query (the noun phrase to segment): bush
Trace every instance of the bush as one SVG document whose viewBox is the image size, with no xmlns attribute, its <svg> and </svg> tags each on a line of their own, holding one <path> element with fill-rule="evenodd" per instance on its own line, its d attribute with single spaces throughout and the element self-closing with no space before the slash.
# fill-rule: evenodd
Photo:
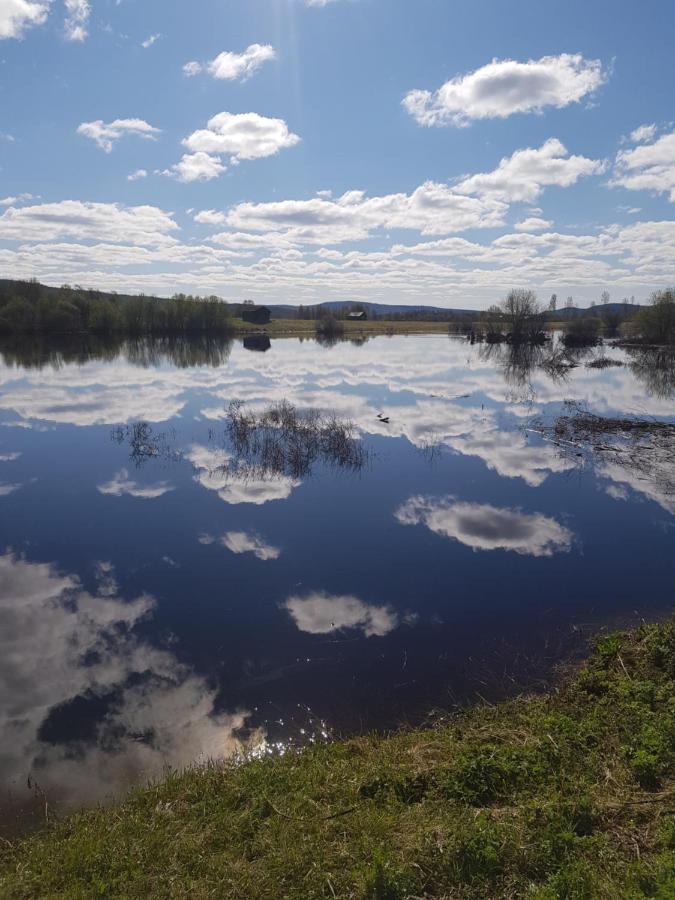
<svg viewBox="0 0 675 900">
<path fill-rule="evenodd" d="M 597 318 L 589 316 L 581 316 L 572 319 L 563 337 L 563 342 L 566 347 L 570 347 L 593 346 L 598 344 L 600 340 L 601 321 Z"/>
<path fill-rule="evenodd" d="M 642 337 L 647 343 L 664 344 L 675 344 L 675 288 L 670 288 L 655 292 L 650 299 L 651 306 L 641 311 L 636 318 L 636 326 Z"/>
</svg>

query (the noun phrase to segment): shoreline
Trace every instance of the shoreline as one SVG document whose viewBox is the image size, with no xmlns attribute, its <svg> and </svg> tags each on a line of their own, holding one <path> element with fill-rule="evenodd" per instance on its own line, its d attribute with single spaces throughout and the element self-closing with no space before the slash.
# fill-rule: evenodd
<svg viewBox="0 0 675 900">
<path fill-rule="evenodd" d="M 597 637 L 590 657 L 547 693 L 471 707 L 429 728 L 343 740 L 237 764 L 216 763 L 171 774 L 154 785 L 133 791 L 122 804 L 75 814 L 28 838 L 2 844 L 0 851 L 0 896 L 16 898 L 52 896 L 293 897 L 495 897 L 667 897 L 675 885 L 675 834 L 671 805 L 675 786 L 672 697 L 675 692 L 675 627 L 672 621 Z"/>
</svg>

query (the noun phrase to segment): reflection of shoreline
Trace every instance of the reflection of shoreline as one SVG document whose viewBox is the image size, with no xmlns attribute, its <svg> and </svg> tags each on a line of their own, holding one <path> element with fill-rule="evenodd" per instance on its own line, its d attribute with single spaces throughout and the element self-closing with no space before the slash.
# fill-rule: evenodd
<svg viewBox="0 0 675 900">
<path fill-rule="evenodd" d="M 123 360 L 134 366 L 145 368 L 170 364 L 180 368 L 199 366 L 219 367 L 229 359 L 233 343 L 232 337 L 214 334 L 176 336 L 172 335 L 131 336 L 82 334 L 84 335 L 27 335 L 1 338 L 0 343 L 0 357 L 6 365 L 22 366 L 29 369 L 41 369 L 47 367 L 58 369 L 65 365 L 72 364 L 82 365 L 88 362 Z"/>
</svg>

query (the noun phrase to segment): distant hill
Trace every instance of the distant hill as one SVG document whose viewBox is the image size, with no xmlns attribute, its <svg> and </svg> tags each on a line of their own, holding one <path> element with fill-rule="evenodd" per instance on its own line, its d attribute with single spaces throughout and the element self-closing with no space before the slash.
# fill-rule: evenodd
<svg viewBox="0 0 675 900">
<path fill-rule="evenodd" d="M 572 308 L 559 308 L 554 315 L 557 320 L 562 320 L 590 314 L 601 317 L 606 313 L 617 313 L 622 316 L 626 316 L 636 312 L 642 307 L 638 304 L 633 304 L 621 302 L 612 302 L 605 304 L 597 305 L 593 307 L 583 308 L 574 307 Z"/>
</svg>

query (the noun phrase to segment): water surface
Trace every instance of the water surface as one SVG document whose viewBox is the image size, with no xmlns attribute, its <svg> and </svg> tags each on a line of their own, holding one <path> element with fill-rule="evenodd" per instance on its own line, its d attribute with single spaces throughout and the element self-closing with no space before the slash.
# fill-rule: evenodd
<svg viewBox="0 0 675 900">
<path fill-rule="evenodd" d="M 544 372 L 535 356 L 439 336 L 378 338 L 324 347 L 313 341 L 137 341 L 120 344 L 15 342 L 0 347 L 0 808 L 3 828 L 11 828 L 48 804 L 58 810 L 101 800 L 174 766 L 229 753 L 246 742 L 260 749 L 423 719 L 477 695 L 489 698 L 523 683 L 536 684 L 577 645 L 588 628 L 662 614 L 673 607 L 675 499 L 672 492 L 673 458 L 667 453 L 656 472 L 635 471 L 618 453 L 569 451 L 536 432 L 537 423 L 552 422 L 570 398 L 601 415 L 675 420 L 673 358 L 594 350 L 563 376 Z M 234 468 L 225 428 L 228 405 L 236 399 L 255 411 L 281 400 L 353 420 L 368 453 L 359 470 L 318 461 L 302 476 Z M 625 364 L 600 370 L 586 366 L 601 353 Z"/>
</svg>

